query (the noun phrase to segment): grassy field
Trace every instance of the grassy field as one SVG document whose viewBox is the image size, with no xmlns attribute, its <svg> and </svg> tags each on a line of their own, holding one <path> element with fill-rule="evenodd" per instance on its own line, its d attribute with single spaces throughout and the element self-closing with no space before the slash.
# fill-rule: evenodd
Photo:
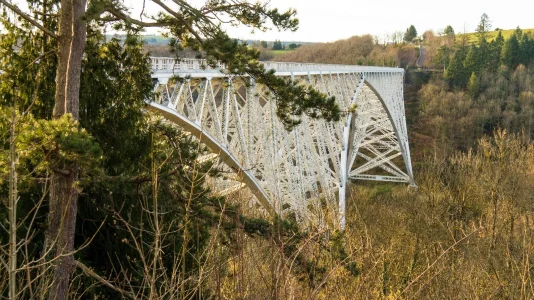
<svg viewBox="0 0 534 300">
<path fill-rule="evenodd" d="M 270 60 L 276 60 L 277 57 L 282 56 L 285 54 L 289 53 L 295 50 L 290 50 L 284 49 L 286 50 L 269 50 L 269 51 L 273 56 L 274 57 Z"/>
<path fill-rule="evenodd" d="M 514 29 L 510 29 L 506 30 L 501 30 L 503 36 L 505 40 L 509 38 L 511 34 L 516 30 Z M 468 37 L 468 42 L 475 42 L 477 38 L 476 37 L 476 33 L 474 32 L 472 33 L 468 33 L 464 34 Z M 488 33 L 488 41 L 491 41 L 498 35 L 498 31 L 492 31 Z M 522 32 L 525 33 L 529 32 L 534 35 L 534 28 L 532 29 L 522 29 Z M 457 34 L 456 38 L 458 41 L 462 39 L 463 34 Z"/>
<path fill-rule="evenodd" d="M 293 51 L 291 50 L 271 50 L 272 53 L 276 55 L 284 54 Z"/>
</svg>

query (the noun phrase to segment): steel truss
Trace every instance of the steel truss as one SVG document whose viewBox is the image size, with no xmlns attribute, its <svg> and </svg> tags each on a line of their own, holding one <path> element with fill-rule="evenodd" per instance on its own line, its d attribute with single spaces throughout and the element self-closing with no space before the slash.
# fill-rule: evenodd
<svg viewBox="0 0 534 300">
<path fill-rule="evenodd" d="M 317 215 L 319 206 L 326 205 L 338 213 L 338 226 L 345 227 L 346 187 L 348 180 L 369 180 L 403 182 L 414 185 L 403 102 L 403 69 L 393 68 L 289 63 L 265 63 L 267 69 L 276 69 L 276 76 L 286 76 L 302 84 L 307 84 L 328 95 L 333 95 L 343 111 L 347 112 L 341 122 L 327 122 L 302 116 L 302 124 L 290 132 L 286 131 L 276 115 L 276 108 L 273 96 L 266 87 L 255 83 L 253 79 L 246 77 L 235 77 L 225 74 L 223 65 L 216 69 L 207 68 L 203 60 L 184 60 L 177 62 L 171 58 L 152 58 L 153 78 L 158 80 L 155 86 L 155 97 L 149 107 L 197 137 L 214 152 L 207 159 L 217 159 L 229 170 L 233 170 L 236 175 L 217 180 L 221 194 L 232 192 L 247 185 L 261 204 L 269 211 L 281 214 L 288 209 L 303 221 L 321 222 L 322 216 Z M 177 75 L 181 77 L 178 81 L 169 79 Z"/>
</svg>

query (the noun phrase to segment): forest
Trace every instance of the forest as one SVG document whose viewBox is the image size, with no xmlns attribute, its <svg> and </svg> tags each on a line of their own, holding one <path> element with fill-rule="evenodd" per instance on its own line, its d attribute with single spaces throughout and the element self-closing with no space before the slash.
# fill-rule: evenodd
<svg viewBox="0 0 534 300">
<path fill-rule="evenodd" d="M 238 75 L 253 76 L 276 92 L 277 114 L 289 130 L 298 124 L 299 115 L 305 114 L 331 121 L 339 120 L 341 113 L 330 98 L 276 78 L 259 64 L 260 52 L 227 36 L 211 19 L 221 13 L 250 28 L 266 30 L 268 25 L 281 30 L 295 30 L 298 25 L 293 9 L 284 12 L 239 0 L 209 2 L 201 9 L 177 0 L 177 11 L 156 0 L 164 11 L 151 24 L 128 15 L 124 8 L 106 1 L 69 0 L 32 0 L 26 13 L 6 0 L 0 0 L 0 21 L 5 29 L 0 37 L 0 269 L 0 297 L 10 299 L 224 299 L 512 298 L 527 299 L 534 297 L 534 141 L 534 37 L 518 28 L 506 39 L 500 34 L 490 42 L 488 20 L 481 17 L 474 42 L 451 32 L 438 36 L 426 31 L 420 44 L 427 50 L 425 68 L 414 67 L 420 49 L 407 42 L 381 46 L 369 34 L 327 44 L 304 45 L 276 59 L 291 61 L 406 67 L 405 102 L 417 189 L 398 184 L 353 182 L 350 187 L 346 229 L 300 225 L 293 216 L 271 217 L 253 201 L 250 191 L 243 189 L 222 198 L 211 190 L 206 178 L 220 176 L 212 161 L 199 161 L 208 151 L 196 139 L 144 108 L 153 91 L 149 55 L 139 35 L 143 28 L 157 25 L 172 32 L 169 53 L 194 53 L 212 63 L 223 62 Z M 105 23 L 127 32 L 125 41 L 105 39 Z"/>
</svg>

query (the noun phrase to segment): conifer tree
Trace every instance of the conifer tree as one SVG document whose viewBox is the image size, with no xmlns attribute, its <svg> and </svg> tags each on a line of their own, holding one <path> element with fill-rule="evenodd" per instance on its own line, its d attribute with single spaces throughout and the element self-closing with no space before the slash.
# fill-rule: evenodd
<svg viewBox="0 0 534 300">
<path fill-rule="evenodd" d="M 480 72 L 481 66 L 481 57 L 480 48 L 473 44 L 469 47 L 469 50 L 467 54 L 463 63 L 463 66 L 467 74 L 476 73 Z"/>
<path fill-rule="evenodd" d="M 466 48 L 462 47 L 454 53 L 450 61 L 450 63 L 446 70 L 444 74 L 445 79 L 446 79 L 451 87 L 458 87 L 462 88 L 466 86 L 468 79 L 468 74 L 465 69 L 464 64 L 465 59 L 467 55 L 466 52 Z"/>
<path fill-rule="evenodd" d="M 528 65 L 532 59 L 532 57 L 531 53 L 533 52 L 532 47 L 532 42 L 529 34 L 527 34 L 523 33 L 519 42 L 519 53 L 520 51 L 519 58 L 519 64 Z"/>
<path fill-rule="evenodd" d="M 487 40 L 487 34 L 491 29 L 492 25 L 490 20 L 487 14 L 483 12 L 483 15 L 482 15 L 475 31 L 476 31 L 476 35 L 479 43 L 483 40 Z"/>
<path fill-rule="evenodd" d="M 417 36 L 417 31 L 414 25 L 410 25 L 409 29 L 408 27 L 404 35 L 403 40 L 408 43 L 413 41 Z"/>
<path fill-rule="evenodd" d="M 502 63 L 511 69 L 515 69 L 520 62 L 520 49 L 519 42 L 517 38 L 517 34 L 515 31 L 505 42 L 503 46 L 501 55 Z"/>
<path fill-rule="evenodd" d="M 478 96 L 480 91 L 479 81 L 475 73 L 476 72 L 472 72 L 471 76 L 470 76 L 467 88 L 471 97 L 475 100 Z"/>
<path fill-rule="evenodd" d="M 501 29 L 498 33 L 498 34 L 494 40 L 490 43 L 489 48 L 489 53 L 488 68 L 491 72 L 495 72 L 501 64 L 501 60 L 502 48 L 504 44 L 504 40 Z"/>
<path fill-rule="evenodd" d="M 268 72 L 257 60 L 260 53 L 230 38 L 215 20 L 221 15 L 228 16 L 233 22 L 261 30 L 268 30 L 267 22 L 281 30 L 296 30 L 298 23 L 294 10 L 282 12 L 260 3 L 252 4 L 244 0 L 232 1 L 208 1 L 201 7 L 196 7 L 183 0 L 175 0 L 172 7 L 160 0 L 151 1 L 160 11 L 150 22 L 130 16 L 120 1 L 95 0 L 88 3 L 84 0 L 41 0 L 29 1 L 31 11 L 25 12 L 8 0 L 0 0 L 7 24 L 11 23 L 7 18 L 6 10 L 14 13 L 22 22 L 22 32 L 37 33 L 43 36 L 39 45 L 50 45 L 36 48 L 44 50 L 32 59 L 39 63 L 47 54 L 55 58 L 55 81 L 48 81 L 55 88 L 47 89 L 39 88 L 39 94 L 54 91 L 53 101 L 43 103 L 43 110 L 53 107 L 48 113 L 58 122 L 68 115 L 73 116 L 69 120 L 77 124 L 80 116 L 80 91 L 83 62 L 87 40 L 87 29 L 111 23 L 115 28 L 138 32 L 147 27 L 167 28 L 174 38 L 172 46 L 177 50 L 187 46 L 205 56 L 213 67 L 219 62 L 225 63 L 230 71 L 238 75 L 248 75 L 270 88 L 278 105 L 277 114 L 289 129 L 299 123 L 298 117 L 303 113 L 315 117 L 323 117 L 327 120 L 340 120 L 340 110 L 333 99 L 308 87 L 303 87 L 275 76 L 273 72 Z M 66 299 L 68 291 L 70 278 L 74 268 L 74 241 L 81 170 L 85 162 L 74 159 L 59 161 L 51 167 L 48 222 L 44 249 L 53 264 L 53 274 L 49 299 Z M 28 98 L 27 104 L 45 100 Z M 43 71 L 42 76 L 48 79 L 49 74 Z M 35 93 L 27 92 L 34 97 Z M 124 85 L 115 87 L 122 89 Z"/>
<path fill-rule="evenodd" d="M 443 33 L 446 36 L 452 39 L 453 41 L 455 38 L 455 32 L 452 26 L 451 25 L 447 25 L 444 30 Z"/>
</svg>

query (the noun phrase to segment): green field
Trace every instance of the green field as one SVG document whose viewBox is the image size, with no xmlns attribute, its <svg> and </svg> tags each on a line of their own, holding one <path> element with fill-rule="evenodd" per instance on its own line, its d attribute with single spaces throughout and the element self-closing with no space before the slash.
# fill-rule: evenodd
<svg viewBox="0 0 534 300">
<path fill-rule="evenodd" d="M 271 50 L 272 53 L 276 55 L 278 55 L 290 52 L 291 51 L 293 50 Z"/>
<path fill-rule="evenodd" d="M 510 36 L 516 29 L 509 29 L 507 30 L 501 30 L 503 36 L 505 40 L 509 38 Z M 472 32 L 474 33 L 467 33 L 465 34 L 468 38 L 469 43 L 470 42 L 476 42 L 477 38 L 476 37 L 476 32 Z M 498 31 L 492 31 L 488 33 L 488 41 L 492 41 L 498 34 Z M 525 33 L 529 32 L 534 35 L 534 29 L 522 29 L 522 32 Z M 458 41 L 462 40 L 462 37 L 464 34 L 457 34 L 456 39 Z"/>
<path fill-rule="evenodd" d="M 289 50 L 285 49 L 283 50 L 269 50 L 270 54 L 271 52 L 273 56 L 272 60 L 276 60 L 277 57 L 282 56 L 287 53 L 294 51 L 295 50 Z"/>
</svg>

